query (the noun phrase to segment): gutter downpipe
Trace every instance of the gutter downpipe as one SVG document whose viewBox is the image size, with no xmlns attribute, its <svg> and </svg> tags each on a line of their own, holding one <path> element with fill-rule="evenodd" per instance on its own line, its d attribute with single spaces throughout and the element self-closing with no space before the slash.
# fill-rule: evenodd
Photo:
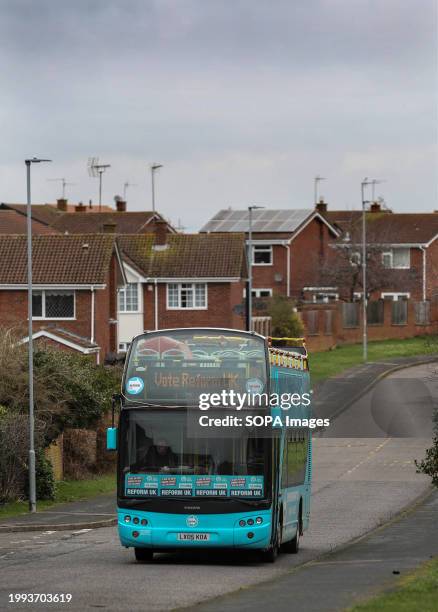
<svg viewBox="0 0 438 612">
<path fill-rule="evenodd" d="M 93 285 L 91 288 L 91 342 L 94 342 L 95 332 L 95 289 Z"/>
<path fill-rule="evenodd" d="M 423 255 L 422 268 L 422 297 L 424 303 L 426 300 L 426 292 L 427 294 L 426 287 L 426 248 L 422 246 L 420 246 L 420 250 L 421 248 Z"/>
<path fill-rule="evenodd" d="M 158 330 L 158 287 L 157 278 L 155 278 L 154 283 L 154 320 L 155 330 Z"/>
<path fill-rule="evenodd" d="M 290 244 L 286 244 L 287 258 L 287 296 L 289 299 L 290 295 Z"/>
</svg>

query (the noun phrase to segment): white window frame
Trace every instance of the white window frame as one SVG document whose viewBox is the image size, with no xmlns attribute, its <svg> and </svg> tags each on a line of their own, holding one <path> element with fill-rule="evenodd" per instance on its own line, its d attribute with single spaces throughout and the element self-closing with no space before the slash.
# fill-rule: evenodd
<svg viewBox="0 0 438 612">
<path fill-rule="evenodd" d="M 166 306 L 167 310 L 181 310 L 185 311 L 198 310 L 208 310 L 208 283 L 187 283 L 182 282 L 178 283 L 166 283 Z M 196 287 L 203 286 L 205 287 L 205 306 L 199 306 L 185 307 L 181 306 L 181 300 L 182 286 L 187 285 L 191 286 L 191 290 L 193 291 L 193 303 L 195 303 L 196 291 Z M 169 306 L 170 286 L 176 286 L 178 295 L 178 306 Z"/>
<path fill-rule="evenodd" d="M 330 301 L 335 301 L 339 300 L 339 294 L 336 292 L 318 291 L 312 294 L 312 302 L 315 303 L 330 303 Z M 318 301 L 316 298 L 318 294 L 319 295 L 323 297 L 323 299 Z M 334 298 L 332 300 L 328 299 L 330 298 Z"/>
<path fill-rule="evenodd" d="M 401 298 L 410 299 L 410 293 L 408 292 L 381 292 L 381 299 L 393 298 L 392 299 L 393 301 L 397 301 Z"/>
<path fill-rule="evenodd" d="M 361 266 L 362 260 L 362 254 L 361 252 L 356 250 L 351 253 L 349 261 L 350 261 L 350 265 L 353 266 L 357 267 Z"/>
<path fill-rule="evenodd" d="M 118 313 L 123 314 L 137 314 L 141 313 L 141 308 L 140 297 L 141 299 L 140 283 L 135 282 L 131 283 L 127 283 L 125 287 L 121 287 L 117 292 L 117 309 Z M 136 285 L 137 289 L 137 310 L 126 310 L 126 288 L 129 285 Z M 120 303 L 119 299 L 120 299 L 123 294 L 123 304 L 124 308 L 120 310 Z"/>
<path fill-rule="evenodd" d="M 252 294 L 253 298 L 260 299 L 273 296 L 273 289 L 271 288 L 252 288 Z M 262 292 L 267 292 L 270 294 L 267 296 L 261 296 L 260 293 Z M 243 297 L 246 298 L 246 289 L 247 288 L 243 289 Z"/>
<path fill-rule="evenodd" d="M 64 290 L 58 289 L 52 288 L 54 289 L 33 289 L 32 296 L 37 293 L 41 293 L 42 299 L 42 316 L 32 316 L 32 320 L 63 321 L 76 320 L 76 290 Z M 56 291 L 73 294 L 73 317 L 46 317 L 46 293 L 58 292 Z"/>
<path fill-rule="evenodd" d="M 387 269 L 411 269 L 411 249 L 408 247 L 394 247 L 382 252 L 382 265 Z M 409 261 L 408 265 L 400 266 L 394 266 L 394 251 L 398 251 L 396 250 L 401 251 L 399 250 L 407 251 L 409 256 Z M 385 257 L 389 257 L 390 261 L 390 265 L 385 266 Z"/>
<path fill-rule="evenodd" d="M 130 344 L 130 342 L 119 342 L 118 345 L 118 351 L 121 352 L 125 353 L 128 351 Z"/>
<path fill-rule="evenodd" d="M 272 245 L 257 244 L 253 244 L 252 247 L 252 265 L 255 266 L 272 266 L 273 264 L 273 249 Z M 260 252 L 269 252 L 270 256 L 270 262 L 268 263 L 262 263 L 264 262 L 256 263 L 255 260 L 255 252 L 256 250 Z"/>
</svg>

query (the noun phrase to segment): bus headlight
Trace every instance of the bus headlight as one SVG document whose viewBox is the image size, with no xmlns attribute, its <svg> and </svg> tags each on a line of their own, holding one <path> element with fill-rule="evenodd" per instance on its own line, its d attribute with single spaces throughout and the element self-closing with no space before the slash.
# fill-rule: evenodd
<svg viewBox="0 0 438 612">
<path fill-rule="evenodd" d="M 262 517 L 257 517 L 256 520 L 256 524 L 260 525 L 260 523 L 261 525 L 263 521 Z"/>
<path fill-rule="evenodd" d="M 148 523 L 147 519 L 142 519 L 141 521 L 141 525 L 145 526 L 145 525 L 149 524 Z"/>
<path fill-rule="evenodd" d="M 140 523 L 139 522 L 139 518 L 138 517 L 134 517 L 133 519 L 133 523 L 136 524 Z"/>
<path fill-rule="evenodd" d="M 246 524 L 245 520 L 240 520 L 239 522 L 239 526 L 244 527 Z"/>
<path fill-rule="evenodd" d="M 251 526 L 254 525 L 254 520 L 251 518 L 250 517 L 247 521 L 247 524 Z"/>
<path fill-rule="evenodd" d="M 131 521 L 131 517 L 129 515 L 125 515 L 124 520 L 127 524 L 128 523 Z"/>
</svg>

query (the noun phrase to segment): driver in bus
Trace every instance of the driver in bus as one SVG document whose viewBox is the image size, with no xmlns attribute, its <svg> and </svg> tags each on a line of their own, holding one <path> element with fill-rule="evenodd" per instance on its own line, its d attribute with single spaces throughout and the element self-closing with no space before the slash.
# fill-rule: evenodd
<svg viewBox="0 0 438 612">
<path fill-rule="evenodd" d="M 150 446 L 143 459 L 138 462 L 141 465 L 148 468 L 157 469 L 165 467 L 175 467 L 177 464 L 177 458 L 175 454 L 171 449 L 166 439 L 160 439 L 154 444 Z"/>
</svg>

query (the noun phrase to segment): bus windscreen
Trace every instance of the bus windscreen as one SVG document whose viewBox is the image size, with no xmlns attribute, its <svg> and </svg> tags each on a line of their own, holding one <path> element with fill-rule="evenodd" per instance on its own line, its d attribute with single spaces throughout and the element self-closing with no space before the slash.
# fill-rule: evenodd
<svg viewBox="0 0 438 612">
<path fill-rule="evenodd" d="M 131 409 L 123 412 L 121 425 L 123 452 L 121 458 L 123 493 L 124 497 L 218 497 L 260 499 L 265 497 L 265 477 L 270 465 L 267 456 L 271 441 L 261 437 L 256 428 L 235 439 L 219 438 L 199 439 L 188 437 L 187 432 L 185 412 L 176 411 L 166 416 L 159 412 L 142 409 Z"/>
<path fill-rule="evenodd" d="M 135 339 L 131 348 L 124 378 L 124 396 L 127 401 L 162 406 L 198 406 L 200 393 L 219 393 L 223 390 L 233 390 L 239 393 L 266 392 L 267 380 L 267 362 L 265 344 L 263 338 L 247 334 L 211 330 L 198 331 L 192 329 L 168 331 L 146 334 Z"/>
</svg>

